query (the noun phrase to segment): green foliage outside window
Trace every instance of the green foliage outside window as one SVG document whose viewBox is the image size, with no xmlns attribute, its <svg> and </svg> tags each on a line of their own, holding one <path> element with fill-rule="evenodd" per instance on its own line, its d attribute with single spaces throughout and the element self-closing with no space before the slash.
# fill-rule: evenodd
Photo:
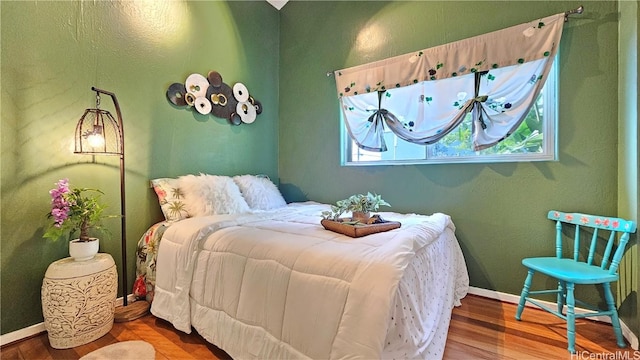
<svg viewBox="0 0 640 360">
<path fill-rule="evenodd" d="M 479 155 L 514 154 L 519 153 L 541 153 L 543 149 L 543 97 L 541 93 L 525 119 L 520 125 L 517 130 L 506 139 L 491 147 L 478 152 Z M 475 153 L 472 148 L 472 128 L 471 115 L 467 114 L 464 121 L 454 130 L 448 134 L 436 144 L 432 145 L 431 154 L 435 157 L 445 157 L 475 155 Z"/>
</svg>

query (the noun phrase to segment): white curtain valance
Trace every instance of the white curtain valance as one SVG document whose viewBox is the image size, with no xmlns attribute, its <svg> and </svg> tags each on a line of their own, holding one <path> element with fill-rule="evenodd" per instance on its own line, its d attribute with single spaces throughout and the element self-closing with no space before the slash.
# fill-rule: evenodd
<svg viewBox="0 0 640 360">
<path fill-rule="evenodd" d="M 565 14 L 561 13 L 538 20 L 467 39 L 367 64 L 336 71 L 335 76 L 338 95 L 340 99 L 348 131 L 360 148 L 373 151 L 386 151 L 383 135 L 385 125 L 401 138 L 412 143 L 423 144 L 434 143 L 456 127 L 468 112 L 472 112 L 474 125 L 473 134 L 475 150 L 492 146 L 506 137 L 517 128 L 526 115 L 543 86 L 557 51 L 561 36 Z"/>
</svg>

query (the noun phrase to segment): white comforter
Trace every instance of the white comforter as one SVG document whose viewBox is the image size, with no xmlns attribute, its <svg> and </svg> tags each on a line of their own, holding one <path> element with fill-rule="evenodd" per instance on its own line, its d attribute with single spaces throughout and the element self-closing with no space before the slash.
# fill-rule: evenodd
<svg viewBox="0 0 640 360">
<path fill-rule="evenodd" d="M 156 292 L 152 307 L 152 313 L 173 323 L 177 329 L 189 333 L 193 325 L 202 336 L 222 348 L 235 358 L 323 358 L 342 359 L 353 358 L 374 359 L 383 357 L 383 349 L 392 343 L 387 338 L 401 302 L 397 297 L 400 280 L 417 253 L 447 232 L 453 236 L 454 227 L 448 215 L 440 214 L 429 216 L 381 213 L 384 218 L 402 222 L 402 228 L 355 239 L 325 230 L 319 224 L 319 213 L 329 206 L 315 203 L 291 204 L 275 211 L 236 215 L 219 215 L 187 219 L 174 224 L 166 231 L 160 244 L 157 265 Z M 465 295 L 468 279 L 462 259 L 462 267 L 458 264 L 450 269 L 454 285 L 447 303 L 449 314 L 432 325 L 437 328 L 443 320 L 448 325 L 451 306 Z"/>
</svg>

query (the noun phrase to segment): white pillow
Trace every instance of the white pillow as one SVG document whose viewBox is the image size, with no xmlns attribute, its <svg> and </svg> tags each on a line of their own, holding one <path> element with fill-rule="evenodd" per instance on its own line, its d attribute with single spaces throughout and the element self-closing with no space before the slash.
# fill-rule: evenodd
<svg viewBox="0 0 640 360">
<path fill-rule="evenodd" d="M 250 208 L 244 199 L 238 187 L 230 177 L 226 176 L 218 176 L 214 175 L 200 174 L 199 176 L 191 175 L 187 175 L 179 177 L 179 186 L 184 195 L 185 205 L 189 215 L 193 217 L 220 214 L 231 214 L 249 212 Z"/>
<path fill-rule="evenodd" d="M 251 175 L 241 175 L 233 177 L 233 181 L 237 184 L 244 198 L 251 209 L 258 210 L 267 210 L 274 209 L 286 206 L 286 202 L 275 184 L 272 183 L 268 177 L 262 177 Z"/>
</svg>

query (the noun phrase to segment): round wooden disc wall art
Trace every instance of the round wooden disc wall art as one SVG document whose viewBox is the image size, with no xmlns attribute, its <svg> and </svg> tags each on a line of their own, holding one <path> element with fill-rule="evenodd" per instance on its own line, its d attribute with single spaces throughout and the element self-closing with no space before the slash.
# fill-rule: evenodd
<svg viewBox="0 0 640 360">
<path fill-rule="evenodd" d="M 227 119 L 232 125 L 248 124 L 253 123 L 258 115 L 262 113 L 262 104 L 250 95 L 246 86 L 241 83 L 235 83 L 232 87 L 222 81 L 222 76 L 216 71 L 210 71 L 206 77 L 195 73 L 188 76 L 184 83 L 172 83 L 167 90 L 167 97 L 170 102 L 179 107 L 188 107 L 203 115 L 210 114 L 220 118 Z"/>
</svg>

